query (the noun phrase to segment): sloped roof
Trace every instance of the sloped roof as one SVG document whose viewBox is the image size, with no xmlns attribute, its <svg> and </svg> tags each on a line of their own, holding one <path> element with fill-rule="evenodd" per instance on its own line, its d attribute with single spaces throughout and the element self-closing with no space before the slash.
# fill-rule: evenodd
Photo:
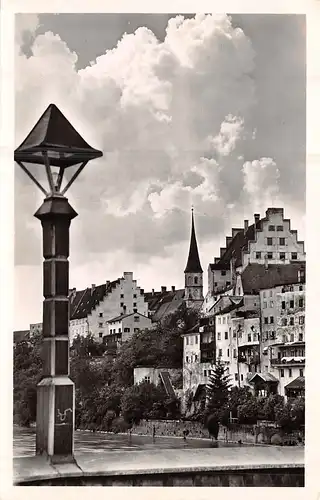
<svg viewBox="0 0 320 500">
<path fill-rule="evenodd" d="M 128 317 L 133 315 L 136 316 L 138 315 L 143 317 L 147 319 L 149 319 L 149 317 L 138 312 L 135 313 L 133 312 L 131 313 L 120 315 L 111 319 L 107 321 L 108 323 L 121 321 L 122 320 Z"/>
<path fill-rule="evenodd" d="M 14 331 L 13 333 L 13 337 L 14 343 L 18 343 L 26 340 L 29 338 L 30 332 L 29 330 L 23 330 L 19 331 Z"/>
<path fill-rule="evenodd" d="M 230 262 L 232 258 L 235 259 L 235 267 L 240 266 L 242 262 L 242 251 L 247 249 L 249 241 L 254 241 L 255 237 L 255 224 L 253 224 L 248 227 L 247 232 L 243 229 L 239 230 L 235 236 L 232 239 L 223 255 L 217 263 L 210 263 L 209 265 L 212 270 L 217 269 L 230 269 Z M 260 230 L 263 222 L 267 218 L 263 218 L 258 221 L 256 225 L 257 230 Z"/>
<path fill-rule="evenodd" d="M 189 253 L 186 267 L 184 272 L 187 273 L 201 273 L 203 272 L 200 261 L 196 237 L 194 223 L 194 219 L 193 210 L 192 212 L 191 237 L 190 242 Z"/>
<path fill-rule="evenodd" d="M 70 320 L 78 319 L 86 318 L 99 303 L 99 302 L 103 300 L 104 296 L 115 288 L 117 284 L 120 284 L 120 279 L 111 282 L 107 285 L 106 283 L 92 288 L 88 288 L 84 290 L 77 291 L 75 297 L 71 300 L 70 305 Z"/>
<path fill-rule="evenodd" d="M 266 382 L 276 382 L 278 383 L 279 381 L 275 376 L 268 372 L 264 372 L 262 373 L 255 373 L 250 379 L 250 383 L 252 383 L 255 378 L 259 378 Z"/>
<path fill-rule="evenodd" d="M 152 313 L 152 321 L 160 321 L 167 315 L 173 313 L 178 310 L 181 305 L 183 304 L 185 291 L 184 289 L 179 289 L 174 291 L 171 290 L 162 292 L 148 292 L 144 294 L 145 300 L 148 304 L 149 309 Z"/>
<path fill-rule="evenodd" d="M 286 389 L 298 389 L 305 388 L 305 377 L 301 376 L 298 377 L 285 386 Z"/>
<path fill-rule="evenodd" d="M 242 286 L 244 294 L 254 294 L 259 292 L 260 290 L 288 284 L 293 284 L 298 283 L 298 270 L 305 270 L 305 262 L 294 262 L 296 263 L 284 264 L 269 264 L 267 268 L 264 264 L 252 263 L 247 265 L 241 275 Z"/>
<path fill-rule="evenodd" d="M 102 152 L 91 147 L 80 135 L 57 107 L 56 105 L 50 104 L 21 145 L 14 152 L 15 160 L 28 161 L 35 163 L 43 164 L 43 158 L 40 152 L 47 151 L 54 151 L 59 154 L 50 155 L 50 165 L 67 167 L 78 164 L 83 161 L 93 159 L 102 156 Z"/>
</svg>

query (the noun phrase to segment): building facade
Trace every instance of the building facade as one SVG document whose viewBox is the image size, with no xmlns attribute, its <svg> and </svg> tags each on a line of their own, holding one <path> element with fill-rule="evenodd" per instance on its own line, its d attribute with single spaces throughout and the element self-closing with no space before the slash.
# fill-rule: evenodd
<svg viewBox="0 0 320 500">
<path fill-rule="evenodd" d="M 124 272 L 123 277 L 111 282 L 108 281 L 104 284 L 99 286 L 93 285 L 89 288 L 79 291 L 73 289 L 70 294 L 70 337 L 71 341 L 77 334 L 84 335 L 91 334 L 98 340 L 102 341 L 103 337 L 108 334 L 109 330 L 108 321 L 113 318 L 124 315 L 134 313 L 139 313 L 148 317 L 148 304 L 145 299 L 143 291 L 137 284 L 132 272 Z"/>
<path fill-rule="evenodd" d="M 204 297 L 203 296 L 203 272 L 200 261 L 196 237 L 195 231 L 193 210 L 192 210 L 191 233 L 189 252 L 187 263 L 184 273 L 185 275 L 185 294 L 184 299 L 187 307 L 201 309 Z"/>
</svg>

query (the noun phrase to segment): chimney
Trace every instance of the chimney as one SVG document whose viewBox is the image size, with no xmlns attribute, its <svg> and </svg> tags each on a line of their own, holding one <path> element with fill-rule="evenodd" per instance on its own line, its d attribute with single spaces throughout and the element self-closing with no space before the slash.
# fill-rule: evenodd
<svg viewBox="0 0 320 500">
<path fill-rule="evenodd" d="M 96 284 L 92 284 L 91 287 L 93 290 L 96 286 Z"/>
<path fill-rule="evenodd" d="M 244 228 L 245 234 L 247 232 L 249 224 L 249 221 L 248 220 L 244 220 Z"/>
<path fill-rule="evenodd" d="M 107 280 L 106 283 L 107 286 L 109 286 L 110 282 L 110 280 Z"/>
<path fill-rule="evenodd" d="M 175 292 L 175 286 L 170 287 L 172 288 L 172 292 Z"/>
<path fill-rule="evenodd" d="M 256 227 L 257 225 L 258 221 L 259 223 L 260 218 L 260 214 L 254 214 L 254 222 Z"/>
<path fill-rule="evenodd" d="M 152 290 L 152 296 L 154 296 L 154 294 L 155 290 L 153 288 Z"/>
<path fill-rule="evenodd" d="M 144 295 L 144 289 L 141 288 L 140 290 L 140 294 L 143 295 Z"/>
<path fill-rule="evenodd" d="M 166 286 L 161 286 L 161 291 L 162 293 L 166 292 Z"/>
</svg>

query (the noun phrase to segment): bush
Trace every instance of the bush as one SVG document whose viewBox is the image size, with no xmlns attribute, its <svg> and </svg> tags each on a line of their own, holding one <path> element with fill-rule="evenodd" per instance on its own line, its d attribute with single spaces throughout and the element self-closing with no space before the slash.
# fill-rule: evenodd
<svg viewBox="0 0 320 500">
<path fill-rule="evenodd" d="M 111 426 L 111 431 L 115 433 L 119 433 L 126 432 L 131 426 L 121 417 L 117 417 L 119 418 L 114 419 Z"/>
</svg>

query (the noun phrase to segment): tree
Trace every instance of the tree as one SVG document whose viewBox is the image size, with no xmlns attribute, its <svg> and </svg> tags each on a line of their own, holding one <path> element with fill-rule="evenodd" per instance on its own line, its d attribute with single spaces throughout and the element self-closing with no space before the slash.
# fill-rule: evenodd
<svg viewBox="0 0 320 500">
<path fill-rule="evenodd" d="M 225 367 L 219 360 L 214 367 L 213 372 L 210 376 L 209 382 L 207 386 L 207 400 L 206 415 L 215 416 L 218 422 L 220 421 L 223 413 L 227 407 L 229 399 L 229 391 L 231 387 L 230 377 L 227 372 Z"/>
<path fill-rule="evenodd" d="M 129 425 L 138 424 L 141 419 L 146 418 L 165 418 L 168 411 L 166 404 L 168 403 L 165 391 L 160 387 L 148 382 L 143 382 L 126 389 L 122 396 L 121 401 L 122 416 Z"/>
</svg>

